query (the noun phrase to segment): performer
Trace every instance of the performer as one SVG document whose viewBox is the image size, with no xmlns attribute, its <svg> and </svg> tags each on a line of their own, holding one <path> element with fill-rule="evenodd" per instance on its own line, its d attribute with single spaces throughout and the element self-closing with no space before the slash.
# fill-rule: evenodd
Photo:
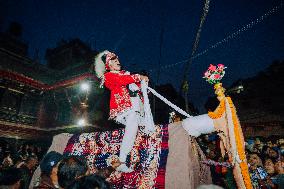
<svg viewBox="0 0 284 189">
<path fill-rule="evenodd" d="M 143 125 L 143 119 L 144 115 L 143 108 L 143 101 L 141 97 L 140 87 L 140 83 L 142 80 L 149 81 L 148 77 L 138 74 L 131 74 L 127 71 L 121 70 L 121 66 L 117 55 L 108 51 L 104 51 L 98 54 L 95 60 L 95 70 L 97 75 L 101 80 L 101 86 L 104 85 L 111 91 L 110 104 L 110 108 L 109 119 L 115 120 L 117 122 L 125 125 L 125 133 L 121 145 L 120 149 L 119 160 L 121 164 L 116 169 L 123 172 L 132 172 L 133 170 L 126 166 L 125 162 L 128 154 L 131 150 L 134 144 L 136 137 L 138 129 L 138 125 Z"/>
</svg>

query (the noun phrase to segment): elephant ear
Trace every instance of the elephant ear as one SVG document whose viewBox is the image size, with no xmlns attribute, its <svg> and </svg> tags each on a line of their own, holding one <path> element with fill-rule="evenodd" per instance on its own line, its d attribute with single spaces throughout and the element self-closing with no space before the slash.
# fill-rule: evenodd
<svg viewBox="0 0 284 189">
<path fill-rule="evenodd" d="M 111 53 L 107 50 L 104 51 L 98 54 L 95 58 L 95 69 L 96 75 L 98 78 L 103 79 L 104 75 L 105 71 L 106 73 L 105 63 L 106 55 L 109 53 Z"/>
</svg>

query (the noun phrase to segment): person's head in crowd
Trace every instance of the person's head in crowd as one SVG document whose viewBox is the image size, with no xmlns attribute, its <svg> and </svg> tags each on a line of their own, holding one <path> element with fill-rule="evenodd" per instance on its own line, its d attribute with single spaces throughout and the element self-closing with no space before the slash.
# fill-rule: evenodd
<svg viewBox="0 0 284 189">
<path fill-rule="evenodd" d="M 22 160 L 26 161 L 28 156 L 27 148 L 26 145 L 22 145 L 20 148 L 20 150 L 18 152 L 19 154 L 22 159 Z"/>
<path fill-rule="evenodd" d="M 264 146 L 263 149 L 262 154 L 263 152 L 263 155 L 267 156 L 273 159 L 274 160 L 276 160 L 279 156 L 277 150 L 275 150 L 275 149 L 268 146 Z"/>
<path fill-rule="evenodd" d="M 252 154 L 249 154 L 248 162 L 250 166 L 251 169 L 256 169 L 258 167 L 263 167 L 262 161 L 261 160 L 259 156 L 257 155 L 259 154 L 254 153 L 250 153 Z"/>
<path fill-rule="evenodd" d="M 273 145 L 272 140 L 268 140 L 266 143 L 267 146 L 271 148 L 273 147 Z"/>
<path fill-rule="evenodd" d="M 12 159 L 10 151 L 6 151 L 4 154 L 4 156 L 2 164 L 4 168 L 6 168 L 10 167 L 14 165 L 14 163 Z"/>
<path fill-rule="evenodd" d="M 197 140 L 198 143 L 203 143 L 203 141 L 201 137 L 198 137 Z"/>
<path fill-rule="evenodd" d="M 19 189 L 21 185 L 20 183 L 22 176 L 22 171 L 16 168 L 7 168 L 9 169 L 2 170 L 0 173 L 0 188 L 6 188 L 15 189 Z"/>
<path fill-rule="evenodd" d="M 277 145 L 280 146 L 283 144 L 284 144 L 284 138 L 279 138 L 277 141 Z"/>
<path fill-rule="evenodd" d="M 271 160 L 273 159 L 267 158 L 264 160 L 264 167 L 267 173 L 272 176 L 275 174 L 275 166 L 273 161 Z"/>
<path fill-rule="evenodd" d="M 209 135 L 205 134 L 207 135 L 204 135 L 204 140 L 207 142 L 209 142 Z"/>
<path fill-rule="evenodd" d="M 31 148 L 28 148 L 27 150 L 27 154 L 30 155 L 34 155 Z"/>
<path fill-rule="evenodd" d="M 275 164 L 275 168 L 274 166 L 276 174 L 284 174 L 284 161 L 278 160 Z"/>
<path fill-rule="evenodd" d="M 58 183 L 58 179 L 57 174 L 58 170 L 58 166 L 63 157 L 64 156 L 59 153 L 54 151 L 51 151 L 45 155 L 40 163 L 40 167 L 42 175 L 49 177 L 54 185 L 57 185 Z"/>
<path fill-rule="evenodd" d="M 215 160 L 217 158 L 216 155 L 217 157 L 216 152 L 215 150 L 209 150 L 208 154 L 208 158 L 213 159 L 211 160 Z"/>
<path fill-rule="evenodd" d="M 109 183 L 102 177 L 95 174 L 91 175 L 90 175 L 82 177 L 75 181 L 65 189 L 83 189 L 81 188 L 88 189 L 109 189 L 111 188 Z"/>
<path fill-rule="evenodd" d="M 254 146 L 254 139 L 250 138 L 246 140 L 245 147 L 249 152 L 252 152 L 252 150 Z"/>
<path fill-rule="evenodd" d="M 87 163 L 85 159 L 74 156 L 71 156 L 64 158 L 60 163 L 58 167 L 58 174 L 57 172 L 58 178 L 58 184 L 61 186 L 59 187 L 65 188 L 71 184 L 74 180 L 79 179 L 79 178 L 88 174 L 88 167 Z"/>
<path fill-rule="evenodd" d="M 263 144 L 259 138 L 257 138 L 254 140 L 254 144 L 252 150 L 253 153 L 258 153 L 259 155 L 262 149 L 263 145 Z"/>
</svg>

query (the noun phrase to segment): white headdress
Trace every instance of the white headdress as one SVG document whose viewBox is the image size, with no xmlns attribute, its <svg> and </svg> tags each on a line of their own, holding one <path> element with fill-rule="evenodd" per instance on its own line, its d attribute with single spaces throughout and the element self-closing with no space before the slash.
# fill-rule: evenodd
<svg viewBox="0 0 284 189">
<path fill-rule="evenodd" d="M 100 87 L 102 88 L 104 83 L 104 74 L 106 71 L 105 63 L 102 59 L 103 56 L 105 56 L 110 53 L 108 50 L 106 50 L 98 54 L 95 58 L 95 71 L 98 78 L 101 79 Z"/>
</svg>

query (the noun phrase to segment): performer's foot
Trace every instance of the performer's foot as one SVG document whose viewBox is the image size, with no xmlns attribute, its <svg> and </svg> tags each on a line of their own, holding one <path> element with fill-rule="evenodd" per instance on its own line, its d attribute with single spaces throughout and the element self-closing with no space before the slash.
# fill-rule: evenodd
<svg viewBox="0 0 284 189">
<path fill-rule="evenodd" d="M 127 167 L 125 163 L 121 163 L 116 169 L 118 171 L 124 172 L 127 173 L 133 172 L 133 170 L 131 168 Z"/>
</svg>

